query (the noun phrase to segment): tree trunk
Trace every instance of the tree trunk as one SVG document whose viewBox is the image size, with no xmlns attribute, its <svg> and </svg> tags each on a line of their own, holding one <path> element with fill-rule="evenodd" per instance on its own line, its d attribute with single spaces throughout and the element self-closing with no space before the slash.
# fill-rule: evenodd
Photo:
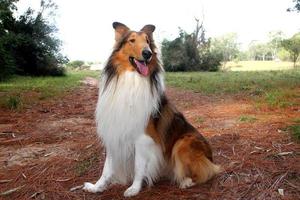
<svg viewBox="0 0 300 200">
<path fill-rule="evenodd" d="M 296 54 L 293 55 L 294 69 L 296 68 L 296 64 L 297 58 Z"/>
</svg>

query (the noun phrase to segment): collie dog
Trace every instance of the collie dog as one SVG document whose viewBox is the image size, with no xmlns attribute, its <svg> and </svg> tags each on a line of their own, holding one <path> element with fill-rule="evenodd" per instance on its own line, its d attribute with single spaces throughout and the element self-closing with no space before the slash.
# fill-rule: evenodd
<svg viewBox="0 0 300 200">
<path fill-rule="evenodd" d="M 125 197 L 133 196 L 139 193 L 144 182 L 151 185 L 161 176 L 169 177 L 182 188 L 187 188 L 199 183 L 204 183 L 220 171 L 220 167 L 213 163 L 211 147 L 207 141 L 185 118 L 169 101 L 166 96 L 163 78 L 163 69 L 157 57 L 157 50 L 153 39 L 154 25 L 146 25 L 138 32 L 132 31 L 125 25 L 118 22 L 113 22 L 116 43 L 103 72 L 100 84 L 99 96 L 96 111 L 97 132 L 106 150 L 106 157 L 102 175 L 95 184 L 85 183 L 83 189 L 89 192 L 103 192 L 111 184 L 132 184 L 124 193 Z"/>
</svg>

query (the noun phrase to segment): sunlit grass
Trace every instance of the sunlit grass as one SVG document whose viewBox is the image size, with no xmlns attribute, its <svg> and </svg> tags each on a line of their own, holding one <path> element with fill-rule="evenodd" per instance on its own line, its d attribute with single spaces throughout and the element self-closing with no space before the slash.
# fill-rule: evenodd
<svg viewBox="0 0 300 200">
<path fill-rule="evenodd" d="M 279 71 L 243 72 L 194 72 L 182 73 L 178 72 L 172 73 L 166 73 L 166 79 L 167 85 L 200 93 L 207 95 L 217 95 L 230 94 L 234 95 L 239 94 L 249 98 L 253 98 L 260 104 L 266 104 L 271 107 L 279 107 L 281 108 L 291 106 L 300 102 L 296 100 L 300 98 L 299 90 L 300 86 L 300 69 L 296 69 L 292 70 Z"/>
<path fill-rule="evenodd" d="M 256 121 L 257 119 L 257 118 L 253 116 L 243 115 L 239 117 L 239 121 L 242 122 L 250 122 L 251 123 Z"/>
<path fill-rule="evenodd" d="M 233 71 L 262 71 L 281 70 L 286 70 L 293 69 L 293 62 L 274 61 L 240 61 L 236 62 L 232 61 L 233 62 L 227 62 L 226 65 L 225 69 L 227 69 Z"/>
<path fill-rule="evenodd" d="M 190 72 L 182 73 L 178 72 L 172 73 L 166 73 L 166 81 L 169 86 L 178 87 L 184 89 L 192 90 L 195 92 L 199 92 L 205 94 L 213 94 L 234 93 L 245 92 L 249 94 L 256 95 L 261 94 L 265 92 L 277 90 L 282 89 L 291 89 L 296 88 L 300 86 L 300 70 L 289 70 L 285 71 L 257 72 Z"/>
<path fill-rule="evenodd" d="M 0 82 L 0 106 L 4 106 L 12 109 L 23 103 L 27 104 L 35 101 L 36 100 L 40 100 L 58 96 L 71 89 L 76 87 L 80 85 L 80 80 L 87 76 L 96 77 L 100 76 L 100 72 L 86 70 L 88 71 L 74 71 L 68 72 L 66 76 L 54 77 L 46 76 L 48 77 L 41 77 L 19 76 L 15 76 L 8 80 L 4 82 Z"/>
</svg>

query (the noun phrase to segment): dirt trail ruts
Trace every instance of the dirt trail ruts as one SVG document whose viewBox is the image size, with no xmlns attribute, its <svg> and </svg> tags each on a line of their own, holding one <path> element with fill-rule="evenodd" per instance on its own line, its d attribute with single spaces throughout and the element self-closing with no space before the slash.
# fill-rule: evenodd
<svg viewBox="0 0 300 200">
<path fill-rule="evenodd" d="M 199 131 L 208 138 L 214 148 L 214 158 L 216 162 L 224 167 L 225 171 L 207 183 L 187 189 L 181 190 L 168 181 L 163 179 L 150 188 L 145 187 L 140 194 L 132 199 L 267 199 L 297 199 L 300 195 L 300 146 L 282 129 L 291 123 L 291 119 L 300 117 L 300 106 L 295 106 L 284 109 L 273 109 L 263 108 L 257 109 L 254 103 L 243 97 L 221 96 L 205 96 L 200 94 L 168 87 L 167 95 Z M 0 108 L 0 191 L 2 199 L 123 199 L 123 193 L 127 186 L 114 185 L 102 194 L 90 194 L 78 189 L 70 192 L 71 187 L 79 186 L 86 181 L 96 181 L 101 173 L 105 155 L 97 138 L 94 120 L 94 113 L 98 90 L 95 85 L 97 81 L 87 78 L 79 88 L 67 93 L 63 98 L 44 101 L 28 106 L 21 111 L 16 112 Z M 256 120 L 243 122 L 239 120 L 241 116 L 254 116 Z"/>
</svg>

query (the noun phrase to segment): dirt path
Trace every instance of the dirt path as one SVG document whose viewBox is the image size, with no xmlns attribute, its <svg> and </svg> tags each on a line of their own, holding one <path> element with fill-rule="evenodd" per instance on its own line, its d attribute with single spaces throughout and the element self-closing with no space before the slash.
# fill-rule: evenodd
<svg viewBox="0 0 300 200">
<path fill-rule="evenodd" d="M 166 180 L 161 180 L 152 188 L 145 188 L 135 199 L 267 199 L 297 199 L 300 195 L 300 146 L 282 129 L 291 123 L 291 119 L 300 117 L 300 106 L 272 110 L 265 108 L 257 109 L 254 104 L 241 97 L 224 96 L 220 97 L 209 97 L 187 91 L 170 88 L 167 92 L 169 97 L 185 115 L 210 141 L 214 149 L 214 157 L 216 162 L 224 166 L 226 171 L 205 184 L 185 190 L 180 190 Z M 97 90 L 93 80 L 89 80 L 78 89 L 69 93 L 63 98 L 39 103 L 26 108 L 20 112 L 13 112 L 9 110 L 0 109 L 0 191 L 2 199 L 123 199 L 123 192 L 126 186 L 114 186 L 102 194 L 90 194 L 79 190 L 69 191 L 72 187 L 81 185 L 84 181 L 96 181 L 101 173 L 104 158 L 104 154 L 95 133 L 94 112 L 97 96 Z M 249 120 L 241 121 L 241 116 L 255 116 Z M 283 196 L 279 193 L 283 192 Z"/>
</svg>

